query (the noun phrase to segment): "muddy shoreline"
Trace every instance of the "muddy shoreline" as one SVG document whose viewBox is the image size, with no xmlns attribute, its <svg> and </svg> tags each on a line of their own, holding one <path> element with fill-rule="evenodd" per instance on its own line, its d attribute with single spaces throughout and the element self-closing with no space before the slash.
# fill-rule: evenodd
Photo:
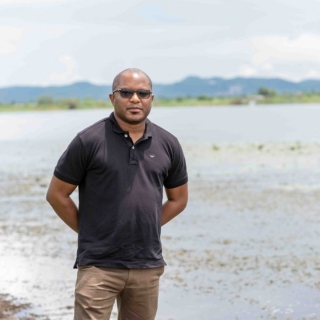
<svg viewBox="0 0 320 320">
<path fill-rule="evenodd" d="M 0 295 L 0 319 L 7 320 L 13 320 L 18 318 L 21 320 L 27 320 L 36 319 L 35 315 L 31 315 L 31 317 L 18 316 L 20 312 L 27 309 L 32 305 L 25 303 L 26 304 L 18 303 L 17 303 L 16 299 L 13 298 L 7 295 Z"/>
<path fill-rule="evenodd" d="M 164 256 L 168 265 L 161 281 L 159 308 L 157 320 L 200 318 L 204 320 L 221 319 L 316 319 L 320 317 L 320 257 L 319 253 L 320 219 L 319 201 L 320 197 L 320 143 L 272 142 L 268 143 L 210 144 L 182 143 L 187 159 L 190 177 L 190 198 L 188 207 L 183 213 L 162 229 L 162 239 Z M 38 166 L 31 161 L 24 167 L 18 167 L 17 153 L 21 158 L 31 149 L 43 148 L 31 143 L 22 147 L 10 146 L 13 156 L 10 161 L 11 171 L 3 164 L 0 168 L 0 196 L 1 202 L 0 225 L 0 267 L 4 276 L 0 284 L 0 293 L 10 295 L 1 297 L 0 312 L 8 311 L 7 319 L 42 319 L 59 320 L 72 318 L 74 284 L 76 273 L 72 269 L 76 247 L 76 234 L 69 230 L 54 214 L 44 199 L 45 193 L 51 177 L 53 165 L 61 151 L 56 145 L 46 151 L 50 156 L 50 162 L 45 159 Z M 112 320 L 117 318 L 115 309 Z"/>
</svg>

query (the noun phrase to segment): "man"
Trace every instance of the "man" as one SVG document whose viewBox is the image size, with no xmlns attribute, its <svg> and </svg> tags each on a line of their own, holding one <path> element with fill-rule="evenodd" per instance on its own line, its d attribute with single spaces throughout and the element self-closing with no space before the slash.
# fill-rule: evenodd
<svg viewBox="0 0 320 320">
<path fill-rule="evenodd" d="M 102 319 L 109 319 L 115 299 L 117 300 L 119 320 L 150 320 L 155 318 L 158 301 L 159 279 L 164 270 L 165 263 L 163 259 L 160 239 L 161 227 L 181 212 L 186 206 L 188 197 L 186 164 L 180 145 L 175 137 L 147 119 L 154 97 L 150 78 L 139 69 L 126 69 L 116 76 L 113 83 L 113 93 L 109 95 L 115 110 L 110 116 L 96 123 L 79 133 L 70 144 L 59 160 L 47 194 L 47 199 L 60 218 L 71 228 L 78 233 L 78 248 L 75 266 L 78 270 L 75 294 L 75 320 Z M 79 185 L 79 210 L 69 196 Z M 163 187 L 165 187 L 167 201 L 162 205 Z"/>
</svg>

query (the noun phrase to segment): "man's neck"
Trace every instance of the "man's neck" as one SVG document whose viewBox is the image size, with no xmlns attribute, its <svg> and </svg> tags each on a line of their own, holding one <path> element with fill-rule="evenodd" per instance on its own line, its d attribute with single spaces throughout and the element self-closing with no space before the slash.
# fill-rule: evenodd
<svg viewBox="0 0 320 320">
<path fill-rule="evenodd" d="M 145 131 L 145 121 L 135 124 L 130 124 L 125 122 L 118 118 L 116 114 L 114 114 L 116 120 L 121 129 L 125 131 L 129 132 L 129 134 L 134 143 L 142 137 Z"/>
</svg>

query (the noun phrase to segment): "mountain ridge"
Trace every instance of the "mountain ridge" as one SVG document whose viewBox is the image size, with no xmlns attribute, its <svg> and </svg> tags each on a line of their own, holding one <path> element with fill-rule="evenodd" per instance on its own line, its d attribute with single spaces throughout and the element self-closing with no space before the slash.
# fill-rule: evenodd
<svg viewBox="0 0 320 320">
<path fill-rule="evenodd" d="M 156 82 L 153 86 L 153 92 L 156 97 L 163 98 L 188 97 L 196 97 L 200 95 L 213 96 L 243 96 L 257 93 L 260 87 L 276 90 L 279 93 L 290 93 L 320 91 L 320 80 L 311 79 L 295 82 L 278 78 L 254 78 L 238 77 L 227 79 L 220 77 L 202 78 L 195 76 L 189 76 L 177 82 L 169 84 L 158 84 Z M 56 99 L 76 98 L 81 100 L 88 98 L 99 100 L 108 100 L 109 93 L 111 92 L 111 85 L 97 85 L 87 81 L 82 81 L 64 85 L 38 86 L 13 86 L 0 88 L 0 103 L 18 103 L 35 102 L 39 96 L 49 95 Z"/>
</svg>

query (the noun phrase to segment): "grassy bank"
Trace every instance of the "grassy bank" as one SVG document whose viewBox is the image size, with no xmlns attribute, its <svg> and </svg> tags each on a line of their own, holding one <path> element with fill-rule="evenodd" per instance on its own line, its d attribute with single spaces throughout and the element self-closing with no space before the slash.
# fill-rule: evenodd
<svg viewBox="0 0 320 320">
<path fill-rule="evenodd" d="M 284 104 L 293 104 L 316 103 L 320 103 L 320 92 L 315 93 L 289 94 L 277 94 L 270 96 L 257 95 L 236 97 L 217 97 L 199 96 L 195 98 L 178 97 L 169 99 L 165 98 L 156 98 L 153 103 L 154 106 L 159 107 L 182 106 L 216 106 L 239 105 L 245 105 Z M 83 100 L 72 99 L 54 100 L 53 99 L 49 101 L 44 100 L 32 103 L 20 103 L 4 104 L 0 103 L 0 112 L 15 111 L 33 111 L 56 110 L 87 109 L 112 108 L 111 101 L 87 99 Z"/>
<path fill-rule="evenodd" d="M 271 104 L 292 104 L 315 103 L 320 103 L 320 92 L 315 93 L 287 94 L 261 95 L 256 95 L 233 97 L 217 97 L 199 96 L 195 98 L 191 98 L 179 97 L 171 99 L 155 99 L 154 105 L 157 106 L 213 106 L 236 105 L 247 105 L 254 104 L 258 105 Z"/>
<path fill-rule="evenodd" d="M 3 104 L 0 103 L 0 112 L 17 111 L 35 111 L 58 110 L 62 110 L 83 109 L 90 109 L 107 108 L 111 108 L 112 106 L 111 102 L 107 101 L 93 100 L 89 99 L 83 100 L 69 99 L 63 100 L 55 101 L 48 103 L 25 103 Z"/>
</svg>

